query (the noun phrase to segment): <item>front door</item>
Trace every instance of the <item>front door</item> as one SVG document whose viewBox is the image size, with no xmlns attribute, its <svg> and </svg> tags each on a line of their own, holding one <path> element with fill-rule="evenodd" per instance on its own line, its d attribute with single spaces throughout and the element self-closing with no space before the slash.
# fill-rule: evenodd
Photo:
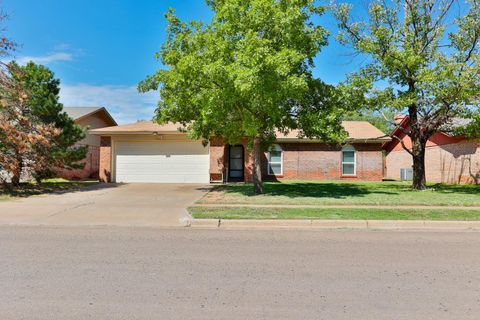
<svg viewBox="0 0 480 320">
<path fill-rule="evenodd" d="M 241 145 L 233 145 L 235 146 L 230 146 L 229 155 L 229 178 L 243 178 L 244 174 L 244 147 Z"/>
</svg>

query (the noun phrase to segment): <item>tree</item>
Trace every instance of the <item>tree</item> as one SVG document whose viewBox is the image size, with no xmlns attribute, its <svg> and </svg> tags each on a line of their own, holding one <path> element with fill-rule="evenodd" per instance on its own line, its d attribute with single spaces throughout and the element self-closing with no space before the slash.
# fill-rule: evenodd
<svg viewBox="0 0 480 320">
<path fill-rule="evenodd" d="M 350 99 L 351 103 L 373 109 L 387 108 L 396 112 L 406 112 L 409 118 L 409 125 L 399 129 L 412 140 L 412 148 L 403 147 L 411 154 L 413 161 L 413 189 L 426 189 L 425 168 L 425 149 L 428 139 L 437 132 L 441 132 L 458 117 L 465 117 L 479 109 L 478 99 L 480 79 L 479 59 L 480 19 L 480 3 L 476 0 L 470 0 L 462 8 L 463 14 L 453 17 L 457 9 L 453 10 L 454 0 L 408 0 L 402 1 L 396 0 L 391 2 L 383 1 L 375 1 L 369 4 L 368 19 L 362 20 L 353 20 L 350 13 L 353 6 L 346 4 L 334 5 L 333 9 L 341 30 L 338 39 L 342 44 L 351 46 L 355 52 L 368 58 L 368 63 L 359 71 L 353 74 L 340 87 L 344 94 L 345 99 Z"/>
<path fill-rule="evenodd" d="M 8 56 L 11 52 L 15 50 L 18 46 L 16 42 L 7 37 L 5 33 L 6 29 L 3 25 L 6 20 L 8 19 L 8 15 L 2 10 L 0 8 L 0 57 L 4 57 Z"/>
<path fill-rule="evenodd" d="M 21 71 L 14 74 L 16 79 L 23 85 L 28 94 L 27 106 L 30 108 L 31 114 L 36 120 L 47 125 L 52 125 L 56 128 L 61 129 L 61 133 L 51 143 L 49 149 L 43 151 L 49 159 L 49 165 L 44 167 L 38 167 L 33 173 L 35 178 L 39 181 L 44 178 L 50 177 L 54 174 L 53 169 L 58 168 L 80 168 L 84 165 L 78 162 L 84 159 L 88 150 L 86 146 L 76 146 L 75 144 L 84 138 L 85 134 L 83 128 L 75 123 L 63 110 L 63 105 L 59 103 L 60 81 L 54 77 L 54 73 L 45 66 L 30 62 L 23 66 L 15 66 Z M 40 144 L 39 148 L 44 148 Z"/>
<path fill-rule="evenodd" d="M 263 188 L 260 162 L 262 153 L 273 143 L 276 130 L 283 132 L 298 128 L 311 135 L 333 138 L 343 136 L 335 115 L 325 114 L 323 118 L 314 112 L 332 112 L 338 110 L 317 100 L 315 109 L 305 102 L 333 90 L 312 77 L 313 58 L 326 43 L 327 32 L 321 27 L 312 23 L 311 18 L 324 12 L 324 8 L 314 5 L 314 0 L 208 0 L 207 5 L 215 12 L 212 21 L 206 25 L 199 21 L 181 22 L 171 8 L 167 14 L 167 39 L 156 56 L 166 66 L 139 84 L 139 91 L 160 90 L 161 100 L 155 113 L 158 122 L 178 122 L 187 125 L 192 138 L 202 138 L 206 141 L 212 136 L 221 136 L 227 144 L 238 143 L 241 138 L 248 138 L 254 161 L 253 180 L 255 194 L 263 193 Z M 320 119 L 334 125 L 336 129 L 319 127 L 312 119 Z"/>
<path fill-rule="evenodd" d="M 9 177 L 2 183 L 6 183 L 9 179 L 11 184 L 15 185 L 19 184 L 22 171 L 26 168 L 35 171 L 51 166 L 47 151 L 53 146 L 52 142 L 60 135 L 61 130 L 56 128 L 52 125 L 43 123 L 36 116 L 32 114 L 28 102 L 29 96 L 23 83 L 17 80 L 20 76 L 21 70 L 14 64 L 7 65 L 2 63 L 0 66 L 0 168 L 8 173 Z"/>
<path fill-rule="evenodd" d="M 459 136 L 463 136 L 470 139 L 475 139 L 480 140 L 480 109 L 476 111 L 478 112 L 474 112 L 472 111 L 468 116 L 467 121 L 462 125 L 458 125 L 450 129 L 453 129 L 451 130 L 453 134 Z"/>
</svg>

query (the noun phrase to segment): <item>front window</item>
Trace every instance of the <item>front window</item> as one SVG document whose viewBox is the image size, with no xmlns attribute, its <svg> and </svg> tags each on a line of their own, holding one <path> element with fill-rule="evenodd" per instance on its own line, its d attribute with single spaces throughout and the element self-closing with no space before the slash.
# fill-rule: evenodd
<svg viewBox="0 0 480 320">
<path fill-rule="evenodd" d="M 355 176 L 356 174 L 356 154 L 355 149 L 351 146 L 347 146 L 342 149 L 342 175 L 347 176 Z"/>
<path fill-rule="evenodd" d="M 268 174 L 271 175 L 282 175 L 283 173 L 283 151 L 279 145 L 274 145 L 270 151 L 268 157 Z"/>
</svg>

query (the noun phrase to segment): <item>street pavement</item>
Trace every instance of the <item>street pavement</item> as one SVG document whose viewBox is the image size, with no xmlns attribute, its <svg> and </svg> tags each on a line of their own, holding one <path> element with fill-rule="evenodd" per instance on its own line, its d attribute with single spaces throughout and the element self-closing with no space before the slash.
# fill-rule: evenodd
<svg viewBox="0 0 480 320">
<path fill-rule="evenodd" d="M 313 231 L 259 230 L 255 231 L 107 227 L 0 227 L 0 319 L 277 319 L 480 319 L 480 232 L 341 231 Z"/>
</svg>

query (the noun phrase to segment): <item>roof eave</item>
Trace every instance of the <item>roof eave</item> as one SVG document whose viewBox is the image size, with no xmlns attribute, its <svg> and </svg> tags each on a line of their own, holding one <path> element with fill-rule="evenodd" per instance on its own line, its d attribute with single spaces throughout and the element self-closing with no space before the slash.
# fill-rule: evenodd
<svg viewBox="0 0 480 320">
<path fill-rule="evenodd" d="M 313 139 L 293 138 L 277 138 L 276 141 L 279 142 L 283 142 L 287 143 L 290 142 L 311 143 L 329 143 L 318 139 Z M 349 143 L 383 143 L 391 141 L 390 137 L 387 139 L 383 138 L 379 139 L 375 138 L 373 139 L 367 138 L 364 138 L 360 139 L 347 139 L 346 142 Z"/>
<path fill-rule="evenodd" d="M 93 130 L 89 130 L 89 133 L 95 135 L 103 136 L 122 135 L 153 135 L 157 134 L 164 135 L 172 135 L 177 134 L 186 135 L 187 133 L 179 131 L 174 131 L 176 132 L 170 131 L 109 131 Z"/>
</svg>

